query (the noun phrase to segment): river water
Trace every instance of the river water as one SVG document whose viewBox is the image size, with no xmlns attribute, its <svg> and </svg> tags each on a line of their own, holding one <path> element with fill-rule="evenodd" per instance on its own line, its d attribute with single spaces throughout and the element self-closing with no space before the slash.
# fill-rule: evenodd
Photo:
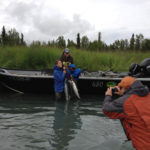
<svg viewBox="0 0 150 150">
<path fill-rule="evenodd" d="M 29 95 L 11 94 L 5 93 L 7 94 L 0 94 L 0 149 L 3 150 L 128 150 L 133 149 L 129 142 L 125 142 L 126 138 L 123 130 L 118 120 L 111 120 L 104 116 L 101 109 L 104 97 L 100 96 L 92 96 L 90 95 L 82 96 L 82 99 L 79 101 L 74 100 L 74 101 L 65 102 L 55 101 L 53 96 L 47 95 Z"/>
</svg>

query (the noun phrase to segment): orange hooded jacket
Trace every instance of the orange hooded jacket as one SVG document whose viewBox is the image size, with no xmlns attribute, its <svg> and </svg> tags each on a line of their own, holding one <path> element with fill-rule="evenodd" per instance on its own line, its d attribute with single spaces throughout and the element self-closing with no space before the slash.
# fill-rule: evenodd
<svg viewBox="0 0 150 150">
<path fill-rule="evenodd" d="M 148 88 L 143 85 L 140 81 L 135 81 L 128 90 L 123 96 L 113 101 L 111 96 L 106 96 L 104 102 L 103 107 L 103 111 L 105 115 L 112 119 L 121 119 L 124 128 L 128 139 L 132 140 L 133 147 L 137 149 L 135 150 L 150 150 L 150 94 Z"/>
</svg>

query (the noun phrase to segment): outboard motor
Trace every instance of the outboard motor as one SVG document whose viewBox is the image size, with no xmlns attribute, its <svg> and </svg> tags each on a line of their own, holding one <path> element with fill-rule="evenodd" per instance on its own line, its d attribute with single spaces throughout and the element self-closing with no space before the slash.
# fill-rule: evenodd
<svg viewBox="0 0 150 150">
<path fill-rule="evenodd" d="M 150 64 L 150 58 L 147 58 L 143 60 L 140 64 L 141 67 L 149 66 Z"/>
<path fill-rule="evenodd" d="M 146 69 L 150 74 L 150 65 L 146 67 Z"/>
<path fill-rule="evenodd" d="M 141 70 L 140 65 L 136 64 L 137 63 L 132 63 L 129 68 L 129 73 L 130 71 L 131 75 L 134 75 L 141 72 Z"/>
<path fill-rule="evenodd" d="M 138 77 L 150 77 L 150 58 L 147 58 L 143 60 L 140 64 L 141 65 L 135 64 L 137 63 L 132 63 L 130 66 L 129 71 L 131 76 Z"/>
<path fill-rule="evenodd" d="M 150 58 L 147 58 L 143 60 L 140 64 L 141 70 L 143 73 L 145 77 L 150 77 Z"/>
<path fill-rule="evenodd" d="M 141 67 L 143 72 L 147 71 L 146 67 L 147 68 L 149 65 L 150 67 L 150 58 L 146 58 L 148 59 L 144 59 L 140 64 Z"/>
</svg>

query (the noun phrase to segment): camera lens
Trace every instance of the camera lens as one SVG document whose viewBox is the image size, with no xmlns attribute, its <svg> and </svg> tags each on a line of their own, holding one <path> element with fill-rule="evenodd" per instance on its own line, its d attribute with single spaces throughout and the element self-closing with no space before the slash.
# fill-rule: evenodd
<svg viewBox="0 0 150 150">
<path fill-rule="evenodd" d="M 113 89 L 112 87 L 112 93 L 114 93 L 118 91 L 118 89 L 114 87 Z"/>
</svg>

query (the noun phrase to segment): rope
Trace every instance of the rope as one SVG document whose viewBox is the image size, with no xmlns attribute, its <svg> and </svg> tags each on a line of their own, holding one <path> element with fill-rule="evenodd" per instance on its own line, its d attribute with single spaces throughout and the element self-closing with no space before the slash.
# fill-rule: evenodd
<svg viewBox="0 0 150 150">
<path fill-rule="evenodd" d="M 13 88 L 12 88 L 4 83 L 2 82 L 0 82 L 3 86 L 15 92 L 22 94 L 24 94 L 24 92 L 22 92 Z"/>
</svg>

